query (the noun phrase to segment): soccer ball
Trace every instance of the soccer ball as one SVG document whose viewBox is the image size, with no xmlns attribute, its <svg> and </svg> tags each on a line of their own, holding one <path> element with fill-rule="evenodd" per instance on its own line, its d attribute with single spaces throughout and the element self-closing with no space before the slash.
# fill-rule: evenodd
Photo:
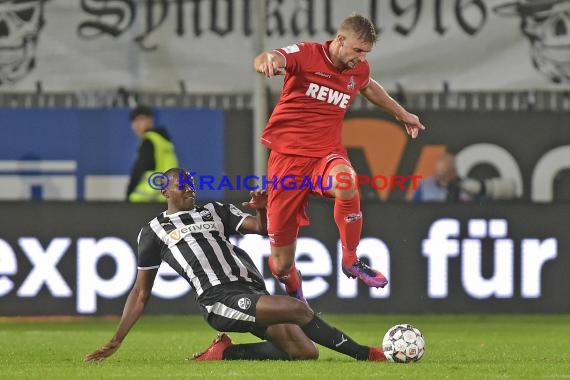
<svg viewBox="0 0 570 380">
<path fill-rule="evenodd" d="M 385 335 L 383 339 L 382 346 L 385 356 L 390 362 L 405 363 L 414 362 L 420 360 L 424 353 L 425 349 L 425 342 L 422 334 L 415 326 L 408 324 L 399 324 L 390 328 Z"/>
</svg>

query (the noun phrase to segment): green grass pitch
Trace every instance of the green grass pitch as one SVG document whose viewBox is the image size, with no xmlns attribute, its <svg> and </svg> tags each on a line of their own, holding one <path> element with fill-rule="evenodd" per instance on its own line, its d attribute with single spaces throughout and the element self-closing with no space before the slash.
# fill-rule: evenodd
<svg viewBox="0 0 570 380">
<path fill-rule="evenodd" d="M 323 318 L 348 334 L 362 344 L 377 345 L 387 329 L 397 323 L 413 323 L 423 332 L 426 342 L 426 353 L 420 362 L 409 364 L 359 362 L 330 350 L 321 347 L 319 361 L 289 362 L 249 361 L 205 362 L 199 363 L 186 360 L 191 354 L 208 346 L 217 333 L 198 316 L 143 316 L 115 355 L 100 364 L 84 363 L 83 356 L 105 343 L 113 333 L 117 320 L 91 318 L 67 321 L 37 321 L 0 319 L 0 377 L 5 379 L 24 378 L 63 379 L 146 379 L 192 378 L 215 379 L 386 379 L 551 379 L 570 378 L 570 316 L 566 315 L 331 315 L 324 314 Z M 235 343 L 255 342 L 258 338 L 245 334 L 231 334 Z"/>
</svg>

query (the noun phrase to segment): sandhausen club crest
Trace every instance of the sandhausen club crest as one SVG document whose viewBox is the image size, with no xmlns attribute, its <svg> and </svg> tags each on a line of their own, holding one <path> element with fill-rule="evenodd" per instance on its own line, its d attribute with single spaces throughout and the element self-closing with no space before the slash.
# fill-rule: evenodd
<svg viewBox="0 0 570 380">
<path fill-rule="evenodd" d="M 250 308 L 251 304 L 251 300 L 249 298 L 243 297 L 238 300 L 238 307 L 242 309 L 242 310 L 246 310 Z"/>
<path fill-rule="evenodd" d="M 204 221 L 212 221 L 213 219 L 212 215 L 211 215 L 210 211 L 206 210 L 203 210 L 199 212 L 200 215 Z"/>
</svg>

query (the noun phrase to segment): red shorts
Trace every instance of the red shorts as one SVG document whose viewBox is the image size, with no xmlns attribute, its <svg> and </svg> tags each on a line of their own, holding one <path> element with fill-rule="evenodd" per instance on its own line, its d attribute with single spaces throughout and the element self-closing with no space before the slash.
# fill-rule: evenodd
<svg viewBox="0 0 570 380">
<path fill-rule="evenodd" d="M 283 246 L 290 245 L 296 240 L 300 226 L 305 226 L 309 224 L 309 220 L 306 210 L 308 203 L 308 198 L 310 194 L 326 197 L 330 197 L 322 181 L 327 178 L 329 172 L 335 165 L 342 164 L 352 166 L 346 154 L 334 153 L 322 158 L 287 155 L 271 151 L 268 163 L 267 188 L 268 194 L 268 230 L 270 241 L 273 246 Z"/>
</svg>

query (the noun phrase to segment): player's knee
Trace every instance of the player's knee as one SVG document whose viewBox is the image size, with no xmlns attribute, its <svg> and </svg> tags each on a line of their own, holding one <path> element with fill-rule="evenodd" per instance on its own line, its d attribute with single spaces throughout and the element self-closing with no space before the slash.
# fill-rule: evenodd
<svg viewBox="0 0 570 380">
<path fill-rule="evenodd" d="M 319 351 L 317 347 L 312 341 L 310 345 L 307 345 L 307 349 L 305 353 L 305 356 L 307 360 L 317 360 L 319 356 Z"/>
<path fill-rule="evenodd" d="M 319 355 L 319 353 L 318 349 L 314 343 L 310 341 L 309 341 L 301 347 L 299 347 L 293 358 L 296 360 L 314 360 L 318 359 Z"/>
<path fill-rule="evenodd" d="M 278 277 L 280 277 L 285 276 L 289 274 L 293 266 L 293 262 L 290 263 L 285 261 L 279 261 L 281 262 L 276 262 L 271 268 L 271 270 L 272 274 Z"/>
<path fill-rule="evenodd" d="M 355 197 L 358 193 L 358 189 L 361 184 L 357 181 L 356 176 L 349 176 L 343 181 L 334 181 L 333 184 L 332 192 L 335 198 L 349 200 Z"/>
</svg>

